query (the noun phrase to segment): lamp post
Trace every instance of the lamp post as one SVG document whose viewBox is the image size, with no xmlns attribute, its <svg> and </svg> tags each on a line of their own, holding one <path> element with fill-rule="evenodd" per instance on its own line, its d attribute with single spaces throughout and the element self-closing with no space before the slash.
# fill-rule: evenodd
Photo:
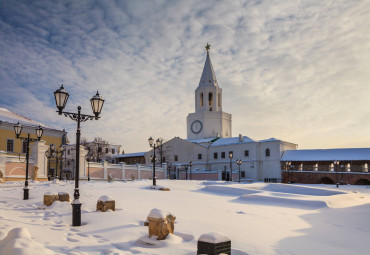
<svg viewBox="0 0 370 255">
<path fill-rule="evenodd" d="M 186 173 L 185 180 L 188 180 L 188 165 L 185 165 L 185 169 Z"/>
<path fill-rule="evenodd" d="M 192 180 L 192 161 L 189 162 L 190 172 L 190 180 Z"/>
<path fill-rule="evenodd" d="M 230 178 L 231 183 L 232 181 L 232 164 L 233 152 L 229 152 L 230 164 L 230 171 L 231 173 Z"/>
<path fill-rule="evenodd" d="M 153 166 L 153 186 L 156 186 L 156 180 L 155 169 L 156 161 L 156 157 L 155 152 L 156 154 L 156 148 L 157 148 L 162 145 L 162 140 L 158 139 L 157 139 L 155 144 L 154 145 L 154 140 L 151 136 L 148 140 L 150 147 L 153 148 L 153 162 L 152 160 Z"/>
<path fill-rule="evenodd" d="M 238 177 L 239 175 L 238 182 L 240 182 L 240 166 L 242 163 L 243 162 L 239 159 L 237 159 L 236 161 L 236 165 L 237 164 L 239 169 L 237 170 L 239 170 Z"/>
<path fill-rule="evenodd" d="M 288 182 L 286 183 L 290 184 L 291 183 L 290 178 L 290 172 L 291 162 L 287 161 L 286 163 L 285 161 L 286 167 L 286 169 L 288 173 Z"/>
<path fill-rule="evenodd" d="M 340 163 L 340 161 L 336 160 L 335 159 L 334 164 L 335 168 L 337 177 L 337 182 L 336 185 L 338 189 L 339 187 L 339 180 L 338 171 L 338 167 Z"/>
<path fill-rule="evenodd" d="M 27 138 L 25 137 L 20 137 L 22 131 L 22 127 L 23 128 L 19 122 L 14 127 L 14 129 L 17 139 L 19 139 L 25 142 L 26 142 L 26 173 L 25 180 L 24 195 L 24 200 L 28 200 L 29 198 L 28 178 L 29 157 L 29 145 L 31 142 L 35 142 L 40 141 L 41 138 L 43 133 L 43 130 L 40 125 L 38 129 L 36 129 L 36 133 L 37 139 L 30 138 L 30 133 L 28 133 Z"/>
<path fill-rule="evenodd" d="M 80 146 L 80 138 L 81 134 L 80 127 L 80 123 L 89 120 L 98 120 L 104 103 L 104 99 L 100 96 L 98 92 L 90 100 L 94 116 L 81 114 L 81 106 L 77 106 L 78 113 L 62 112 L 66 105 L 69 96 L 68 92 L 64 88 L 62 84 L 59 89 L 54 92 L 55 99 L 58 110 L 58 114 L 60 115 L 64 114 L 65 117 L 69 117 L 73 120 L 77 122 L 76 143 L 76 156 L 75 179 L 74 200 L 72 203 L 73 213 L 72 211 L 73 220 L 73 226 L 81 226 L 81 204 L 79 200 L 80 195 L 79 190 L 79 168 Z"/>
</svg>

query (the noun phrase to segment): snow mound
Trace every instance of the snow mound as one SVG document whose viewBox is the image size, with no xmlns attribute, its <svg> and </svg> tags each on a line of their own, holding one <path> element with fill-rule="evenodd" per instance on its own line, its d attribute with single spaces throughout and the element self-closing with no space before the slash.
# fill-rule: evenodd
<svg viewBox="0 0 370 255">
<path fill-rule="evenodd" d="M 46 248 L 40 244 L 32 240 L 29 231 L 25 228 L 14 228 L 8 232 L 7 237 L 0 241 L 0 254 L 15 255 L 29 255 L 50 254 L 55 254 L 54 252 Z"/>
<path fill-rule="evenodd" d="M 240 201 L 250 203 L 263 205 L 268 206 L 276 206 L 293 208 L 310 210 L 314 210 L 328 207 L 326 201 L 314 200 L 308 200 L 289 198 L 275 197 L 271 196 L 267 196 L 256 194 L 253 194 L 249 195 L 243 195 L 236 201 Z"/>
<path fill-rule="evenodd" d="M 268 184 L 264 183 L 256 183 L 250 185 L 249 189 L 265 191 L 269 191 L 276 192 L 294 194 L 300 195 L 317 196 L 329 196 L 341 194 L 346 194 L 346 192 L 341 191 L 337 191 L 321 188 L 311 187 L 307 187 L 300 185 L 289 184 L 271 183 Z"/>
<path fill-rule="evenodd" d="M 155 209 L 152 209 L 147 217 L 149 217 L 159 219 L 165 219 L 167 215 L 167 212 L 159 209 L 157 208 L 153 208 Z"/>
<path fill-rule="evenodd" d="M 105 202 L 115 200 L 113 197 L 106 195 L 101 196 L 98 200 L 99 201 Z"/>
<path fill-rule="evenodd" d="M 210 243 L 220 243 L 230 241 L 230 239 L 223 234 L 216 232 L 209 232 L 211 233 L 203 234 L 199 237 L 198 241 Z"/>
<path fill-rule="evenodd" d="M 222 185 L 221 186 L 215 185 L 207 185 L 209 186 L 205 186 L 202 190 L 208 192 L 215 193 L 227 196 L 239 196 L 247 194 L 251 194 L 260 193 L 261 191 L 246 189 L 248 188 L 241 188 L 229 187 Z"/>
</svg>

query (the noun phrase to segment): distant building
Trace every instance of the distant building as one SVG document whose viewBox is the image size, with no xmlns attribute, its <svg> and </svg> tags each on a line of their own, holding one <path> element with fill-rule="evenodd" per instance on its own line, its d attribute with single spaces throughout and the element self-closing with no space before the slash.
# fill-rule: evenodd
<svg viewBox="0 0 370 255">
<path fill-rule="evenodd" d="M 145 164 L 145 158 L 144 156 L 145 152 L 140 152 L 136 153 L 132 153 L 122 154 L 112 156 L 112 159 L 113 157 L 115 163 L 117 164 L 122 162 L 128 164 Z"/>
<path fill-rule="evenodd" d="M 210 46 L 206 45 L 207 54 L 205 63 L 199 84 L 195 91 L 195 113 L 190 113 L 187 117 L 187 139 L 183 139 L 176 137 L 164 143 L 161 148 L 156 151 L 156 163 L 166 162 L 170 170 L 171 178 L 211 179 L 222 180 L 231 180 L 245 179 L 257 181 L 263 181 L 267 179 L 270 181 L 281 182 L 281 177 L 280 160 L 285 150 L 294 150 L 298 147 L 296 144 L 273 138 L 265 140 L 254 140 L 246 136 L 232 137 L 232 118 L 231 114 L 223 112 L 222 107 L 222 91 L 216 78 L 211 61 L 209 51 Z M 150 151 L 145 154 L 146 163 L 150 164 L 153 151 Z M 236 163 L 237 158 L 241 162 L 239 175 L 239 167 Z M 192 165 L 190 170 L 190 161 Z"/>
<path fill-rule="evenodd" d="M 68 139 L 65 131 L 57 129 L 10 111 L 4 108 L 0 108 L 0 159 L 0 171 L 3 172 L 5 180 L 11 180 L 24 179 L 25 173 L 24 166 L 16 165 L 25 160 L 18 157 L 26 157 L 26 142 L 16 138 L 14 130 L 14 126 L 19 122 L 23 127 L 21 136 L 26 137 L 29 132 L 31 138 L 37 138 L 34 130 L 40 126 L 43 128 L 43 135 L 40 142 L 36 142 L 37 146 L 33 142 L 30 146 L 30 162 L 34 165 L 38 165 L 39 169 L 39 175 L 40 179 L 47 179 L 50 170 L 54 173 L 60 170 L 60 164 L 57 165 L 55 158 L 46 158 L 46 151 L 49 147 L 49 145 L 54 144 L 56 148 L 60 148 L 64 142 L 68 142 Z M 40 165 L 42 162 L 35 162 L 35 156 L 38 158 L 41 156 L 45 157 L 45 164 Z M 32 151 L 34 147 L 38 151 Z M 36 155 L 41 153 L 43 155 Z"/>
<path fill-rule="evenodd" d="M 341 149 L 326 149 L 304 150 L 288 150 L 284 152 L 281 161 L 281 167 L 283 175 L 283 182 L 311 183 L 336 184 L 345 184 L 370 185 L 370 175 L 369 171 L 370 157 L 370 148 L 343 148 Z"/>
</svg>

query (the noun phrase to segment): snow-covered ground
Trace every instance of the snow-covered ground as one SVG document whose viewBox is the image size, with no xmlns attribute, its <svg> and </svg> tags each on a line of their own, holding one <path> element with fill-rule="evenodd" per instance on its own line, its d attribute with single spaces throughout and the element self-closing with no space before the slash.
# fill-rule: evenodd
<svg viewBox="0 0 370 255">
<path fill-rule="evenodd" d="M 70 202 L 56 202 L 50 207 L 43 206 L 43 193 L 68 192 L 73 199 L 74 182 L 30 182 L 30 200 L 23 200 L 23 182 L 0 184 L 0 254 L 154 254 L 196 254 L 197 241 L 200 236 L 212 232 L 221 233 L 231 239 L 233 254 L 369 254 L 370 226 L 370 186 L 342 186 L 338 189 L 333 185 L 296 185 L 256 183 L 246 184 L 203 181 L 182 181 L 158 180 L 157 184 L 172 189 L 168 191 L 149 189 L 151 181 L 115 182 L 80 182 L 82 209 L 82 227 L 72 227 L 72 208 Z M 173 213 L 177 218 L 175 222 L 175 232 L 163 241 L 151 240 L 151 244 L 146 243 L 148 230 L 143 224 L 153 207 Z M 115 198 L 116 204 L 116 211 L 101 212 L 96 210 L 97 200 L 103 195 Z"/>
</svg>

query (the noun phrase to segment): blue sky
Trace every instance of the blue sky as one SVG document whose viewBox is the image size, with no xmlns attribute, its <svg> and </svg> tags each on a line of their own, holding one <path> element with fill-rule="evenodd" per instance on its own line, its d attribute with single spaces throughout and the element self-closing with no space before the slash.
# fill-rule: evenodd
<svg viewBox="0 0 370 255">
<path fill-rule="evenodd" d="M 90 139 L 100 136 L 114 144 L 121 144 L 126 153 L 149 150 L 147 139 L 151 136 L 172 139 L 175 135 L 186 139 L 186 115 L 194 110 L 194 92 L 199 82 L 206 55 L 204 47 L 208 41 L 211 45 L 211 58 L 218 81 L 223 90 L 223 110 L 233 115 L 233 135 L 243 134 L 254 139 L 266 139 L 272 137 L 296 143 L 302 148 L 370 147 L 370 111 L 369 103 L 370 87 L 370 1 L 362 1 L 143 1 L 32 1 L 0 0 L 0 106 L 49 125 L 66 129 L 72 142 L 75 138 L 76 124 L 67 118 L 57 115 L 53 93 L 62 83 L 70 94 L 66 111 L 75 111 L 80 104 L 84 114 L 91 114 L 90 99 L 98 90 L 106 101 L 99 121 L 86 122 L 82 124 L 82 135 Z"/>
</svg>

